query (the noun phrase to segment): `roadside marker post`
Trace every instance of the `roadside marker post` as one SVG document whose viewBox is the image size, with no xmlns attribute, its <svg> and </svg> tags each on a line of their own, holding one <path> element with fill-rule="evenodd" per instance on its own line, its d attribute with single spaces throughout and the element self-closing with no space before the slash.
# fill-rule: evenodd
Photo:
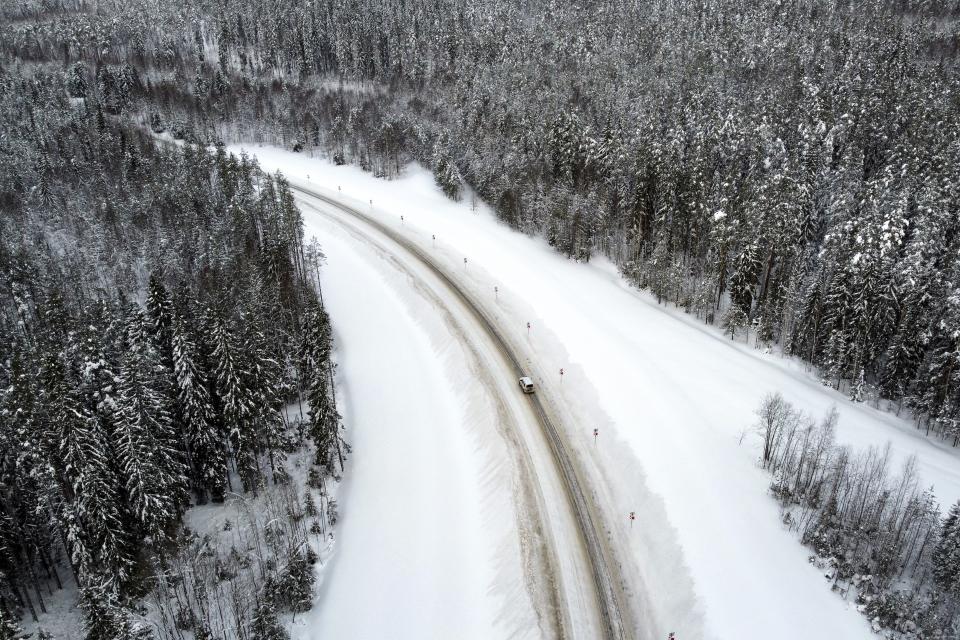
<svg viewBox="0 0 960 640">
<path fill-rule="evenodd" d="M 432 240 L 433 246 L 435 249 L 436 238 L 435 234 L 432 234 Z"/>
<path fill-rule="evenodd" d="M 463 260 L 464 265 L 464 269 L 466 269 L 468 261 L 468 260 L 465 256 Z"/>
<path fill-rule="evenodd" d="M 559 374 L 560 373 L 561 384 L 562 384 L 564 372 L 564 368 L 560 368 Z"/>
<path fill-rule="evenodd" d="M 631 528 L 632 528 L 634 520 L 635 520 L 636 516 L 634 511 L 629 512 L 629 517 Z"/>
<path fill-rule="evenodd" d="M 402 225 L 404 222 L 404 216 L 402 215 L 401 214 L 400 218 Z"/>
<path fill-rule="evenodd" d="M 598 428 L 594 428 L 593 430 L 593 434 L 595 442 L 595 444 L 596 444 L 599 433 L 599 429 Z"/>
<path fill-rule="evenodd" d="M 498 287 L 494 285 L 495 299 L 498 299 Z"/>
<path fill-rule="evenodd" d="M 529 339 L 529 337 L 531 327 L 531 323 L 527 321 L 526 325 L 527 333 Z"/>
</svg>

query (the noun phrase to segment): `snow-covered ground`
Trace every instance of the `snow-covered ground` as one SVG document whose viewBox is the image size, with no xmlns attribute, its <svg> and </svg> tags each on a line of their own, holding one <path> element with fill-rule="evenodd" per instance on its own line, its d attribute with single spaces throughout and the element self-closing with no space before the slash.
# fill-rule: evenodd
<svg viewBox="0 0 960 640">
<path fill-rule="evenodd" d="M 658 628 L 676 631 L 679 638 L 757 638 L 866 637 L 871 634 L 863 617 L 831 591 L 794 536 L 779 525 L 777 505 L 765 492 L 770 480 L 756 465 L 757 441 L 754 435 L 740 436 L 755 423 L 755 410 L 764 394 L 778 390 L 794 405 L 818 416 L 835 404 L 840 412 L 837 440 L 858 448 L 889 441 L 897 464 L 916 453 L 921 477 L 945 505 L 960 497 L 960 460 L 955 450 L 921 436 L 910 423 L 853 402 L 816 381 L 799 362 L 764 353 L 731 340 L 626 285 L 609 263 L 598 259 L 585 266 L 565 260 L 540 240 L 525 237 L 497 223 L 485 206 L 449 202 L 435 186 L 430 173 L 412 166 L 400 180 L 380 181 L 354 167 L 336 167 L 321 159 L 270 148 L 248 148 L 266 170 L 280 170 L 291 179 L 342 199 L 393 225 L 430 252 L 463 284 L 485 300 L 513 341 L 526 348 L 532 372 L 563 416 L 583 463 L 597 481 L 597 497 L 610 511 L 613 537 L 626 552 L 624 568 L 643 613 L 657 618 Z M 625 515 L 636 510 L 638 520 L 630 527 Z M 592 429 L 600 428 L 599 442 L 593 443 Z M 697 597 L 693 604 L 686 596 L 691 586 Z"/>
<path fill-rule="evenodd" d="M 338 381 L 352 453 L 340 495 L 337 551 L 322 573 L 316 606 L 297 622 L 294 638 L 490 638 L 535 636 L 537 621 L 526 592 L 510 487 L 511 475 L 500 445 L 486 436 L 497 429 L 491 418 L 472 419 L 470 410 L 484 416 L 483 397 L 467 392 L 470 373 L 461 345 L 432 306 L 386 258 L 325 221 L 306 219 L 306 234 L 320 236 L 328 262 L 321 272 L 324 300 L 334 325 L 339 364 Z"/>
</svg>

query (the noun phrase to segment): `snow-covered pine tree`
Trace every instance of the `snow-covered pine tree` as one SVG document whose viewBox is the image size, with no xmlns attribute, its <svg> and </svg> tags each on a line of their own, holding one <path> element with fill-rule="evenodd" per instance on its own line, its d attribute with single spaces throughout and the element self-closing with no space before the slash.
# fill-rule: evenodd
<svg viewBox="0 0 960 640">
<path fill-rule="evenodd" d="M 725 332 L 729 334 L 732 341 L 739 331 L 748 325 L 748 319 L 747 315 L 742 308 L 733 303 L 725 312 L 721 320 L 721 325 Z"/>
<path fill-rule="evenodd" d="M 887 397 L 896 398 L 902 398 L 906 395 L 910 381 L 920 363 L 922 355 L 922 349 L 915 329 L 920 309 L 908 302 L 896 331 L 891 340 L 885 354 L 883 367 L 880 376 L 880 384 L 883 392 Z"/>
<path fill-rule="evenodd" d="M 258 328 L 256 322 L 251 322 L 248 328 L 248 336 L 244 343 L 245 371 L 255 410 L 253 414 L 254 425 L 253 429 L 257 439 L 257 451 L 266 454 L 274 481 L 278 481 L 285 473 L 283 466 L 287 450 L 291 445 L 282 413 L 287 387 L 282 367 L 277 357 L 270 352 L 266 338 Z"/>
<path fill-rule="evenodd" d="M 820 269 L 800 281 L 794 282 L 797 290 L 793 313 L 794 317 L 793 328 L 788 351 L 812 361 L 817 355 L 822 341 L 823 310 L 822 303 L 824 288 L 824 274 Z"/>
<path fill-rule="evenodd" d="M 933 328 L 932 335 L 928 337 L 929 347 L 927 363 L 921 368 L 924 384 L 919 385 L 917 406 L 925 412 L 928 420 L 939 424 L 939 433 L 956 438 L 958 434 L 952 429 L 960 418 L 960 287 L 949 299 Z"/>
<path fill-rule="evenodd" d="M 735 258 L 729 284 L 731 303 L 739 307 L 749 318 L 753 302 L 754 292 L 761 266 L 758 246 L 755 242 L 751 242 Z"/>
<path fill-rule="evenodd" d="M 157 544 L 172 534 L 171 528 L 178 520 L 186 503 L 187 467 L 178 446 L 179 440 L 174 431 L 168 403 L 161 390 L 166 370 L 152 346 L 135 328 L 129 332 L 131 338 L 121 362 L 113 438 L 132 512 L 142 535 L 148 536 Z M 140 314 L 135 312 L 128 321 L 135 326 L 142 322 Z"/>
<path fill-rule="evenodd" d="M 940 587 L 956 596 L 960 596 L 960 500 L 950 508 L 940 528 L 940 539 L 935 548 L 932 555 L 933 574 L 935 580 Z"/>
<path fill-rule="evenodd" d="M 94 582 L 81 586 L 79 605 L 85 616 L 87 632 L 85 640 L 151 640 L 155 637 L 150 626 L 134 618 L 130 611 L 122 604 L 120 595 Z"/>
<path fill-rule="evenodd" d="M 171 371 L 173 366 L 173 305 L 170 297 L 158 273 L 153 273 L 149 279 L 145 318 L 146 328 L 160 357 L 160 362 Z"/>
<path fill-rule="evenodd" d="M 53 560 L 61 555 L 61 540 L 58 535 L 57 519 L 52 506 L 60 501 L 56 491 L 47 439 L 44 433 L 44 411 L 39 404 L 37 379 L 27 355 L 16 351 L 8 363 L 0 364 L 0 488 L 0 561 L 0 602 L 23 602 L 35 620 L 36 610 L 27 589 L 28 580 L 37 598 L 40 610 L 45 611 L 44 597 L 41 593 L 41 572 L 56 581 L 58 587 L 62 585 Z"/>
<path fill-rule="evenodd" d="M 304 370 L 308 380 L 307 398 L 310 422 L 309 431 L 316 447 L 315 463 L 334 473 L 334 456 L 337 456 L 342 467 L 342 459 L 339 455 L 339 416 L 333 402 L 329 362 L 331 346 L 329 319 L 325 311 L 318 303 L 314 303 L 309 308 L 305 318 L 305 330 L 303 342 L 303 354 Z"/>
<path fill-rule="evenodd" d="M 219 427 L 208 390 L 207 373 L 200 368 L 197 358 L 197 348 L 182 318 L 175 318 L 173 328 L 173 362 L 177 388 L 177 412 L 182 422 L 183 436 L 186 442 L 191 468 L 191 481 L 199 503 L 204 502 L 207 494 L 215 501 L 223 501 L 227 473 L 225 438 Z"/>
<path fill-rule="evenodd" d="M 48 354 L 41 369 L 40 381 L 46 424 L 49 456 L 48 460 L 57 479 L 60 496 L 60 517 L 73 568 L 81 582 L 96 571 L 108 576 L 113 588 L 120 589 L 130 578 L 135 565 L 135 551 L 127 527 L 130 518 L 123 496 L 121 482 L 112 459 L 112 446 L 100 416 L 89 408 L 76 388 L 76 381 L 68 380 L 62 363 L 57 355 Z M 84 370 L 91 376 L 92 367 L 87 362 Z M 90 383 L 86 381 L 80 388 L 89 391 Z"/>
<path fill-rule="evenodd" d="M 849 374 L 854 340 L 851 313 L 853 298 L 853 290 L 855 278 L 852 273 L 845 273 L 835 277 L 825 301 L 823 319 L 825 332 L 828 336 L 825 352 L 823 358 L 829 379 L 833 379 L 835 387 L 839 389 L 840 381 Z"/>
<path fill-rule="evenodd" d="M 672 261 L 668 248 L 666 239 L 658 238 L 655 242 L 653 250 L 645 267 L 645 282 L 657 299 L 658 304 L 669 297 L 669 289 L 670 281 L 668 275 L 668 269 Z"/>
<path fill-rule="evenodd" d="M 287 559 L 287 564 L 280 578 L 282 589 L 280 596 L 288 609 L 295 612 L 302 612 L 310 609 L 313 596 L 313 587 L 316 577 L 307 553 L 302 548 L 292 551 Z"/>
<path fill-rule="evenodd" d="M 277 618 L 277 614 L 274 603 L 269 602 L 267 598 L 263 598 L 256 608 L 251 622 L 250 631 L 250 636 L 251 640 L 288 640 L 289 636 Z"/>
<path fill-rule="evenodd" d="M 435 181 L 447 197 L 453 200 L 460 200 L 460 195 L 462 178 L 451 155 L 449 137 L 446 133 L 437 138 L 432 151 L 432 164 Z"/>
<path fill-rule="evenodd" d="M 212 332 L 214 368 L 217 392 L 222 412 L 221 420 L 227 431 L 237 470 L 240 476 L 244 489 L 248 491 L 256 488 L 261 477 L 258 460 L 257 435 L 255 430 L 257 410 L 254 403 L 252 390 L 248 388 L 249 376 L 243 369 L 243 358 L 237 340 L 223 318 L 216 316 L 213 320 Z"/>
</svg>

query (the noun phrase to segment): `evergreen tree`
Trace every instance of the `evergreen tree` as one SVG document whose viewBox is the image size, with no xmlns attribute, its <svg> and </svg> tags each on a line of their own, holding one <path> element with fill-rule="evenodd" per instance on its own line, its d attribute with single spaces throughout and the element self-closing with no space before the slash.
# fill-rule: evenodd
<svg viewBox="0 0 960 640">
<path fill-rule="evenodd" d="M 150 344 L 135 336 L 122 360 L 118 386 L 117 408 L 113 437 L 119 463 L 125 477 L 125 486 L 133 514 L 143 534 L 157 542 L 165 539 L 170 533 L 171 527 L 178 519 L 186 500 L 186 468 L 177 446 L 177 440 L 166 400 L 158 390 L 158 379 L 164 375 L 164 370 Z M 132 322 L 140 322 L 136 315 Z"/>
<path fill-rule="evenodd" d="M 738 331 L 749 325 L 747 315 L 738 305 L 731 305 L 724 314 L 722 320 L 722 326 L 733 340 Z"/>
<path fill-rule="evenodd" d="M 182 320 L 177 319 L 174 323 L 172 346 L 174 368 L 177 384 L 177 395 L 178 413 L 182 421 L 183 433 L 191 466 L 191 480 L 199 501 L 203 502 L 204 495 L 208 493 L 216 501 L 223 501 L 227 470 L 224 437 L 219 428 L 209 394 L 207 376 L 201 369 L 196 358 L 197 348 Z"/>
<path fill-rule="evenodd" d="M 61 518 L 72 564 L 81 578 L 101 571 L 112 589 L 120 589 L 131 577 L 136 560 L 130 533 L 126 526 L 128 515 L 122 495 L 121 482 L 112 460 L 112 447 L 101 417 L 91 410 L 66 375 L 65 369 L 57 356 L 49 355 L 44 362 L 40 377 L 49 432 L 50 464 L 55 470 L 61 496 Z M 83 369 L 86 380 L 85 386 L 89 389 L 94 367 L 87 366 Z"/>
<path fill-rule="evenodd" d="M 731 303 L 739 308 L 749 317 L 752 306 L 754 291 L 760 267 L 758 252 L 758 247 L 756 243 L 750 243 L 737 257 L 734 262 L 732 274 L 730 280 L 730 295 Z"/>
<path fill-rule="evenodd" d="M 287 451 L 293 444 L 286 430 L 286 425 L 282 411 L 290 387 L 285 380 L 280 358 L 270 347 L 271 342 L 263 328 L 264 324 L 261 320 L 250 318 L 247 323 L 247 335 L 244 342 L 244 369 L 255 410 L 252 415 L 254 432 L 257 439 L 257 451 L 266 454 L 273 478 L 276 482 L 285 476 L 283 464 Z"/>
<path fill-rule="evenodd" d="M 159 355 L 161 364 L 171 372 L 173 368 L 173 306 L 169 295 L 158 274 L 154 273 L 150 277 L 148 283 L 148 293 L 145 318 L 147 329 L 155 348 Z"/>
<path fill-rule="evenodd" d="M 306 331 L 304 336 L 303 349 L 304 370 L 308 381 L 307 399 L 310 420 L 309 431 L 316 449 L 315 462 L 333 472 L 334 468 L 334 456 L 339 456 L 339 417 L 334 405 L 331 385 L 329 363 L 331 344 L 328 315 L 318 303 L 309 309 L 305 319 Z M 342 459 L 339 460 L 342 470 Z"/>
<path fill-rule="evenodd" d="M 933 572 L 934 578 L 939 586 L 944 590 L 960 598 L 960 500 L 950 508 L 950 509 L 940 528 L 940 539 L 932 555 Z"/>
<path fill-rule="evenodd" d="M 453 200 L 460 200 L 461 177 L 450 154 L 449 136 L 444 135 L 439 137 L 433 147 L 432 160 L 433 171 L 436 182 L 446 196 Z"/>
<path fill-rule="evenodd" d="M 86 67 L 83 63 L 78 61 L 71 67 L 67 84 L 68 90 L 71 96 L 77 98 L 86 98 L 88 93 L 87 80 L 87 71 Z"/>
<path fill-rule="evenodd" d="M 213 322 L 212 340 L 214 348 L 213 353 L 217 391 L 217 395 L 222 405 L 222 422 L 226 427 L 237 469 L 246 491 L 256 488 L 260 478 L 258 459 L 257 436 L 255 431 L 256 413 L 252 390 L 248 388 L 249 375 L 242 368 L 243 360 L 235 337 L 222 318 L 216 317 Z"/>
<path fill-rule="evenodd" d="M 104 590 L 97 585 L 87 585 L 81 588 L 80 605 L 85 617 L 87 633 L 86 640 L 153 640 L 154 634 L 149 626 L 134 619 L 130 612 L 122 604 L 118 596 L 112 592 Z"/>
<path fill-rule="evenodd" d="M 289 636 L 277 618 L 277 614 L 272 603 L 263 600 L 256 608 L 251 625 L 250 632 L 250 636 L 252 640 L 288 640 Z"/>
</svg>

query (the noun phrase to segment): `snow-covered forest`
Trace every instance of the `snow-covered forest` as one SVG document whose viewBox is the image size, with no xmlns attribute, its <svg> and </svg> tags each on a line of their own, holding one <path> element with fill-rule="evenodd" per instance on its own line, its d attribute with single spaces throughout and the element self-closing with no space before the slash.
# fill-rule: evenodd
<svg viewBox="0 0 960 640">
<path fill-rule="evenodd" d="M 189 505 L 223 502 L 227 494 L 256 494 L 268 487 L 291 484 L 287 456 L 309 445 L 319 476 L 339 474 L 344 454 L 331 386 L 331 331 L 315 287 L 319 256 L 303 243 L 300 215 L 283 180 L 265 175 L 244 158 L 156 144 L 145 132 L 90 102 L 80 105 L 65 93 L 62 73 L 5 65 L 1 79 L 2 170 L 0 372 L 0 610 L 3 639 L 21 613 L 36 620 L 54 589 L 77 586 L 90 638 L 147 637 L 148 630 L 127 608 L 154 588 L 157 577 L 176 573 L 177 550 L 192 543 L 182 518 Z M 235 594 L 237 620 L 199 618 L 190 625 L 223 638 L 221 629 L 268 629 L 276 608 L 289 604 L 284 589 L 308 588 L 296 581 L 312 577 L 312 568 L 292 570 L 307 557 L 304 544 L 294 544 L 312 524 L 300 507 L 286 512 L 299 528 L 283 530 L 289 544 L 270 567 L 260 566 L 253 593 Z M 295 415 L 285 412 L 290 402 L 304 407 Z"/>
<path fill-rule="evenodd" d="M 950 2 L 778 3 L 737 0 L 638 3 L 388 2 L 289 3 L 277 0 L 241 0 L 137 3 L 66 0 L 6 4 L 1 46 L 6 60 L 29 65 L 30 73 L 53 74 L 74 98 L 92 98 L 103 114 L 136 114 L 185 140 L 266 140 L 327 150 L 340 162 L 356 162 L 381 175 L 396 175 L 410 157 L 432 166 L 443 189 L 455 198 L 464 179 L 517 229 L 544 235 L 558 250 L 579 261 L 598 253 L 609 255 L 634 282 L 735 333 L 750 325 L 758 337 L 822 367 L 824 380 L 860 399 L 883 398 L 912 411 L 922 429 L 953 442 L 960 436 L 960 369 L 957 365 L 958 270 L 956 52 L 958 6 Z"/>
<path fill-rule="evenodd" d="M 299 212 L 286 181 L 224 151 L 225 143 L 260 142 L 324 154 L 337 164 L 356 164 L 380 177 L 396 178 L 412 160 L 428 167 L 449 199 L 482 197 L 511 228 L 540 237 L 572 261 L 609 258 L 627 281 L 737 338 L 804 360 L 826 384 L 853 399 L 909 418 L 927 436 L 954 447 L 960 444 L 960 119 L 957 57 L 960 46 L 960 4 L 944 0 L 612 2 L 478 0 L 290 2 L 286 0 L 16 0 L 0 5 L 0 618 L 0 638 L 43 609 L 53 584 L 77 583 L 90 639 L 105 640 L 149 633 L 136 606 L 150 592 L 168 602 L 181 587 L 158 579 L 189 563 L 182 554 L 197 543 L 183 523 L 188 507 L 278 488 L 270 503 L 289 520 L 281 544 L 241 582 L 230 622 L 192 595 L 170 610 L 170 629 L 187 623 L 198 637 L 282 638 L 275 616 L 304 607 L 308 534 L 327 523 L 326 507 L 303 502 L 341 470 L 347 452 L 333 393 L 332 329 L 319 295 L 320 249 L 305 241 Z M 852 461 L 833 447 L 830 417 L 820 424 L 770 400 L 763 459 L 787 520 L 818 553 L 856 541 L 844 581 L 867 567 L 879 575 L 875 594 L 906 578 L 914 591 L 906 604 L 874 601 L 868 615 L 901 632 L 905 616 L 929 638 L 954 630 L 960 586 L 960 514 L 955 507 L 942 524 L 935 501 L 907 480 L 846 486 L 881 465 L 883 440 L 871 458 Z M 865 530 L 865 504 L 897 500 Z M 291 459 L 315 469 L 307 486 L 292 479 Z M 853 516 L 835 503 L 840 490 L 860 507 Z M 253 562 L 234 558 L 216 564 L 219 568 Z"/>
</svg>

